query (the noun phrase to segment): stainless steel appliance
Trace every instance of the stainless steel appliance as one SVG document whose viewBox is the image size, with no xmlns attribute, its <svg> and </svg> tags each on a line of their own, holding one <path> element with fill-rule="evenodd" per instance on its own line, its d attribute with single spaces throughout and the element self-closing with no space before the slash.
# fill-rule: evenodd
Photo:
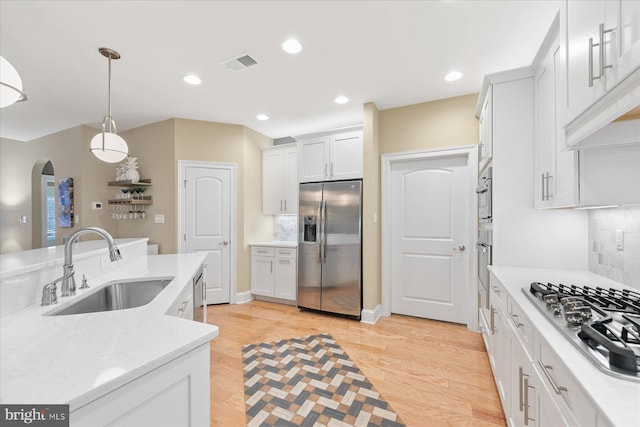
<svg viewBox="0 0 640 427">
<path fill-rule="evenodd" d="M 490 302 L 489 299 L 489 277 L 490 275 L 488 267 L 492 261 L 491 253 L 492 251 L 492 231 L 487 229 L 478 229 L 478 242 L 476 243 L 477 255 L 478 281 L 478 288 L 480 308 L 488 311 Z"/>
<path fill-rule="evenodd" d="M 203 272 L 202 266 L 195 275 L 193 279 L 193 317 L 195 321 L 202 322 L 206 323 L 206 289 L 204 285 L 203 278 Z"/>
<path fill-rule="evenodd" d="M 480 222 L 492 222 L 492 167 L 487 167 L 482 173 L 479 179 L 479 184 L 476 188 L 476 192 L 478 197 L 478 217 Z"/>
<path fill-rule="evenodd" d="M 524 292 L 534 304 L 557 329 L 597 367 L 609 375 L 629 380 L 640 381 L 640 293 L 633 290 L 570 285 L 533 282 L 528 289 L 523 287 Z"/>
<path fill-rule="evenodd" d="M 362 307 L 361 240 L 361 212 L 362 184 L 361 180 L 314 183 L 300 183 L 299 206 L 298 283 L 297 298 L 297 307 L 351 316 L 360 319 Z"/>
</svg>

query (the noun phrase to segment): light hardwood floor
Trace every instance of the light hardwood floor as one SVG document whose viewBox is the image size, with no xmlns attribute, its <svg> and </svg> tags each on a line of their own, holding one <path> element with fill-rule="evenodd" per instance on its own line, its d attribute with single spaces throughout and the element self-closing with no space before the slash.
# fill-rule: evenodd
<svg viewBox="0 0 640 427">
<path fill-rule="evenodd" d="M 220 327 L 220 335 L 211 344 L 211 426 L 235 427 L 245 425 L 244 391 L 243 384 L 241 351 L 242 345 L 291 338 L 326 332 L 330 333 L 408 426 L 506 426 L 505 420 L 481 336 L 460 325 L 396 315 L 380 319 L 376 325 L 368 325 L 354 320 L 303 311 L 299 311 L 296 307 L 260 301 L 253 301 L 245 304 L 209 306 L 207 310 L 208 322 Z"/>
</svg>

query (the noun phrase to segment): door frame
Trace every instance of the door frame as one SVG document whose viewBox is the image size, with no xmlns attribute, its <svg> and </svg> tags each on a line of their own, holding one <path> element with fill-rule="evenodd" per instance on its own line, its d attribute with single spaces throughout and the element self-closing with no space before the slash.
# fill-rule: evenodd
<svg viewBox="0 0 640 427">
<path fill-rule="evenodd" d="M 177 231 L 178 253 L 185 253 L 185 243 L 184 239 L 185 227 L 185 183 L 186 169 L 189 167 L 203 167 L 217 169 L 224 169 L 230 171 L 230 202 L 231 206 L 230 215 L 230 233 L 229 256 L 230 269 L 229 274 L 229 280 L 230 304 L 236 304 L 236 268 L 237 262 L 236 213 L 237 209 L 236 202 L 236 194 L 237 190 L 236 183 L 236 173 L 237 165 L 233 163 L 207 162 L 202 161 L 178 160 L 178 180 L 177 184 L 178 192 L 178 224 Z"/>
<path fill-rule="evenodd" d="M 478 320 L 477 316 L 478 310 L 477 285 L 475 272 L 477 261 L 474 250 L 475 246 L 470 242 L 475 242 L 477 235 L 477 198 L 474 190 L 477 182 L 478 172 L 478 145 L 466 145 L 465 146 L 419 151 L 385 154 L 381 156 L 381 261 L 381 315 L 387 317 L 391 315 L 392 272 L 391 265 L 391 223 L 392 207 L 391 203 L 392 177 L 392 166 L 396 163 L 412 160 L 421 160 L 450 157 L 467 156 L 467 163 L 469 184 L 468 205 L 470 207 L 468 215 L 468 249 L 469 259 L 467 271 L 467 287 L 465 291 L 466 305 L 465 315 L 467 328 L 474 331 L 478 330 Z"/>
</svg>

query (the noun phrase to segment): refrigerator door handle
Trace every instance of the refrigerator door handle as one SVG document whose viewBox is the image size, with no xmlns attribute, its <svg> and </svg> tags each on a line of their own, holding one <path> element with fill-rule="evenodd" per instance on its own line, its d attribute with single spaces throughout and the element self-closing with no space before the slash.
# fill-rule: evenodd
<svg viewBox="0 0 640 427">
<path fill-rule="evenodd" d="M 321 235 L 322 258 L 322 264 L 326 263 L 326 200 L 323 199 L 321 203 L 322 209 L 322 215 L 321 222 L 322 220 Z"/>
<path fill-rule="evenodd" d="M 322 256 L 323 258 L 322 249 L 322 227 L 323 223 L 322 214 L 322 205 L 323 201 L 321 199 L 318 203 L 318 209 L 317 213 L 318 223 L 317 237 L 318 255 L 318 263 L 322 264 Z"/>
</svg>

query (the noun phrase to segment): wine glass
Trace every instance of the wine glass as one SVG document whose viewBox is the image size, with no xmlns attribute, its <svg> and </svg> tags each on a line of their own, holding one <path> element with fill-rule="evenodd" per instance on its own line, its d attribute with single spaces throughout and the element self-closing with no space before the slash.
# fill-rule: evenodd
<svg viewBox="0 0 640 427">
<path fill-rule="evenodd" d="M 140 197 L 143 201 L 144 199 L 144 193 L 146 189 L 144 188 L 139 188 L 138 190 L 140 194 Z"/>
<path fill-rule="evenodd" d="M 127 195 L 129 191 L 128 189 L 123 189 L 121 190 L 123 195 L 122 196 L 123 199 L 127 199 L 128 197 Z"/>
</svg>

